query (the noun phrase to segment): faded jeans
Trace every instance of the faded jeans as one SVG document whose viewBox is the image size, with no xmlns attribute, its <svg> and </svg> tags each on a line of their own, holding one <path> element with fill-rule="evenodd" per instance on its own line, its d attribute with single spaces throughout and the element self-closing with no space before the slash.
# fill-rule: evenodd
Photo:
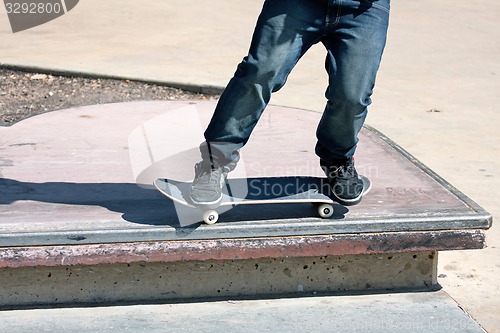
<svg viewBox="0 0 500 333">
<path fill-rule="evenodd" d="M 389 19 L 390 0 L 266 0 L 257 22 L 248 54 L 237 67 L 234 77 L 230 80 L 217 105 L 210 123 L 205 132 L 205 142 L 201 147 L 202 156 L 207 159 L 209 155 L 221 165 L 239 161 L 238 150 L 244 146 L 268 103 L 272 93 L 278 91 L 285 83 L 289 74 L 298 61 L 311 46 L 321 42 L 326 49 L 325 67 L 329 78 L 329 83 L 325 93 L 327 103 L 316 131 L 317 141 L 315 152 L 322 160 L 329 161 L 344 160 L 353 156 L 358 142 L 358 134 L 365 120 L 385 44 Z"/>
</svg>

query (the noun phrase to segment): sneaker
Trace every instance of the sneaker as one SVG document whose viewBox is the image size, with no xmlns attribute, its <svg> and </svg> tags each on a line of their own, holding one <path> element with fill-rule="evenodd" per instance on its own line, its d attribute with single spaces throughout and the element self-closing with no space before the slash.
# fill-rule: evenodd
<svg viewBox="0 0 500 333">
<path fill-rule="evenodd" d="M 336 161 L 331 163 L 321 160 L 320 164 L 328 179 L 331 189 L 333 198 L 341 204 L 347 206 L 358 204 L 361 201 L 364 188 L 363 180 L 361 178 L 358 174 L 354 166 L 354 158 L 351 158 L 345 161 Z"/>
<path fill-rule="evenodd" d="M 195 177 L 190 188 L 190 192 L 189 195 L 192 202 L 197 205 L 206 205 L 215 206 L 219 205 L 222 200 L 222 190 L 224 187 L 228 172 L 225 167 L 220 167 L 214 161 L 214 164 L 202 161 L 195 165 Z"/>
</svg>

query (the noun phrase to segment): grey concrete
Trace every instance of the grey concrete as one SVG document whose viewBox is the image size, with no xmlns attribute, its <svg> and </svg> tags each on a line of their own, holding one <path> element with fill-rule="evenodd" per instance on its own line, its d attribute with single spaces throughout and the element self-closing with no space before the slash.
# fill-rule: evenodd
<svg viewBox="0 0 500 333">
<path fill-rule="evenodd" d="M 435 284 L 437 277 L 437 254 L 432 252 L 418 253 L 409 253 L 312 257 L 270 258 L 216 261 L 212 260 L 165 263 L 149 263 L 73 266 L 9 268 L 0 270 L 0 307 L 52 305 L 90 303 L 95 304 L 129 302 L 145 302 L 153 300 L 161 300 L 249 296 L 253 297 L 279 294 L 304 295 L 316 292 L 358 291 L 369 292 L 375 290 L 422 289 Z"/>
<path fill-rule="evenodd" d="M 368 122 L 400 144 L 418 158 L 496 216 L 500 214 L 498 201 L 500 184 L 499 132 L 500 48 L 498 41 L 500 2 L 493 0 L 474 2 L 464 0 L 394 1 L 389 39 Z M 0 63 L 4 63 L 80 72 L 125 76 L 200 86 L 212 85 L 223 86 L 234 70 L 234 66 L 246 52 L 253 25 L 262 1 L 216 0 L 188 6 L 182 1 L 149 1 L 147 6 L 137 1 L 110 1 L 84 0 L 68 14 L 45 25 L 15 35 L 11 33 L 5 15 L 0 15 L 0 39 L 4 47 L 0 54 Z M 489 248 L 482 251 L 442 253 L 439 280 L 445 290 L 491 332 L 500 332 L 498 273 L 500 269 L 499 228 L 492 228 L 489 233 Z M 324 102 L 323 93 L 326 80 L 322 66 L 324 54 L 318 46 L 303 58 L 290 78 L 286 87 L 273 98 L 273 103 L 321 111 Z"/>
<path fill-rule="evenodd" d="M 306 331 L 313 332 L 371 332 L 398 333 L 403 332 L 426 333 L 484 333 L 483 329 L 470 318 L 463 311 L 445 292 L 409 293 L 356 296 L 325 296 L 260 300 L 245 300 L 154 305 L 116 306 L 96 308 L 80 308 L 46 309 L 0 312 L 0 333 L 51 332 L 101 332 L 106 333 L 139 332 L 276 332 L 297 333 Z"/>
</svg>

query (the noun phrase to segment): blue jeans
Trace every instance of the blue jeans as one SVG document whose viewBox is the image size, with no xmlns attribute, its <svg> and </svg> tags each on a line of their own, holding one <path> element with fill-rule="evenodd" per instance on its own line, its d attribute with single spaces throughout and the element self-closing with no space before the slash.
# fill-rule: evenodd
<svg viewBox="0 0 500 333">
<path fill-rule="evenodd" d="M 245 145 L 270 99 L 272 93 L 277 91 L 284 85 L 289 74 L 298 61 L 311 46 L 320 42 L 325 46 L 327 52 L 325 65 L 329 78 L 329 83 L 325 94 L 327 103 L 317 130 L 316 154 L 325 161 L 342 160 L 353 156 L 358 142 L 358 134 L 363 125 L 367 112 L 386 40 L 389 17 L 390 0 L 266 0 L 257 22 L 248 54 L 238 66 L 234 75 L 221 96 L 205 134 L 206 143 L 202 144 L 202 155 L 205 159 L 209 155 L 223 165 L 239 160 L 238 150 Z"/>
</svg>

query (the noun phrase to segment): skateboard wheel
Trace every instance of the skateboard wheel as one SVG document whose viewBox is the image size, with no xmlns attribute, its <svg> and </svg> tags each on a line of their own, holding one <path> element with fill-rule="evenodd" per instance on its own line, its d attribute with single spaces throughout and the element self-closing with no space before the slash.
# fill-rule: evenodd
<svg viewBox="0 0 500 333">
<path fill-rule="evenodd" d="M 329 204 L 320 204 L 318 208 L 318 214 L 323 218 L 328 218 L 332 216 L 334 211 L 333 206 Z"/>
<path fill-rule="evenodd" d="M 216 223 L 218 219 L 218 213 L 214 210 L 208 210 L 203 213 L 203 221 L 207 224 L 211 225 Z"/>
</svg>

